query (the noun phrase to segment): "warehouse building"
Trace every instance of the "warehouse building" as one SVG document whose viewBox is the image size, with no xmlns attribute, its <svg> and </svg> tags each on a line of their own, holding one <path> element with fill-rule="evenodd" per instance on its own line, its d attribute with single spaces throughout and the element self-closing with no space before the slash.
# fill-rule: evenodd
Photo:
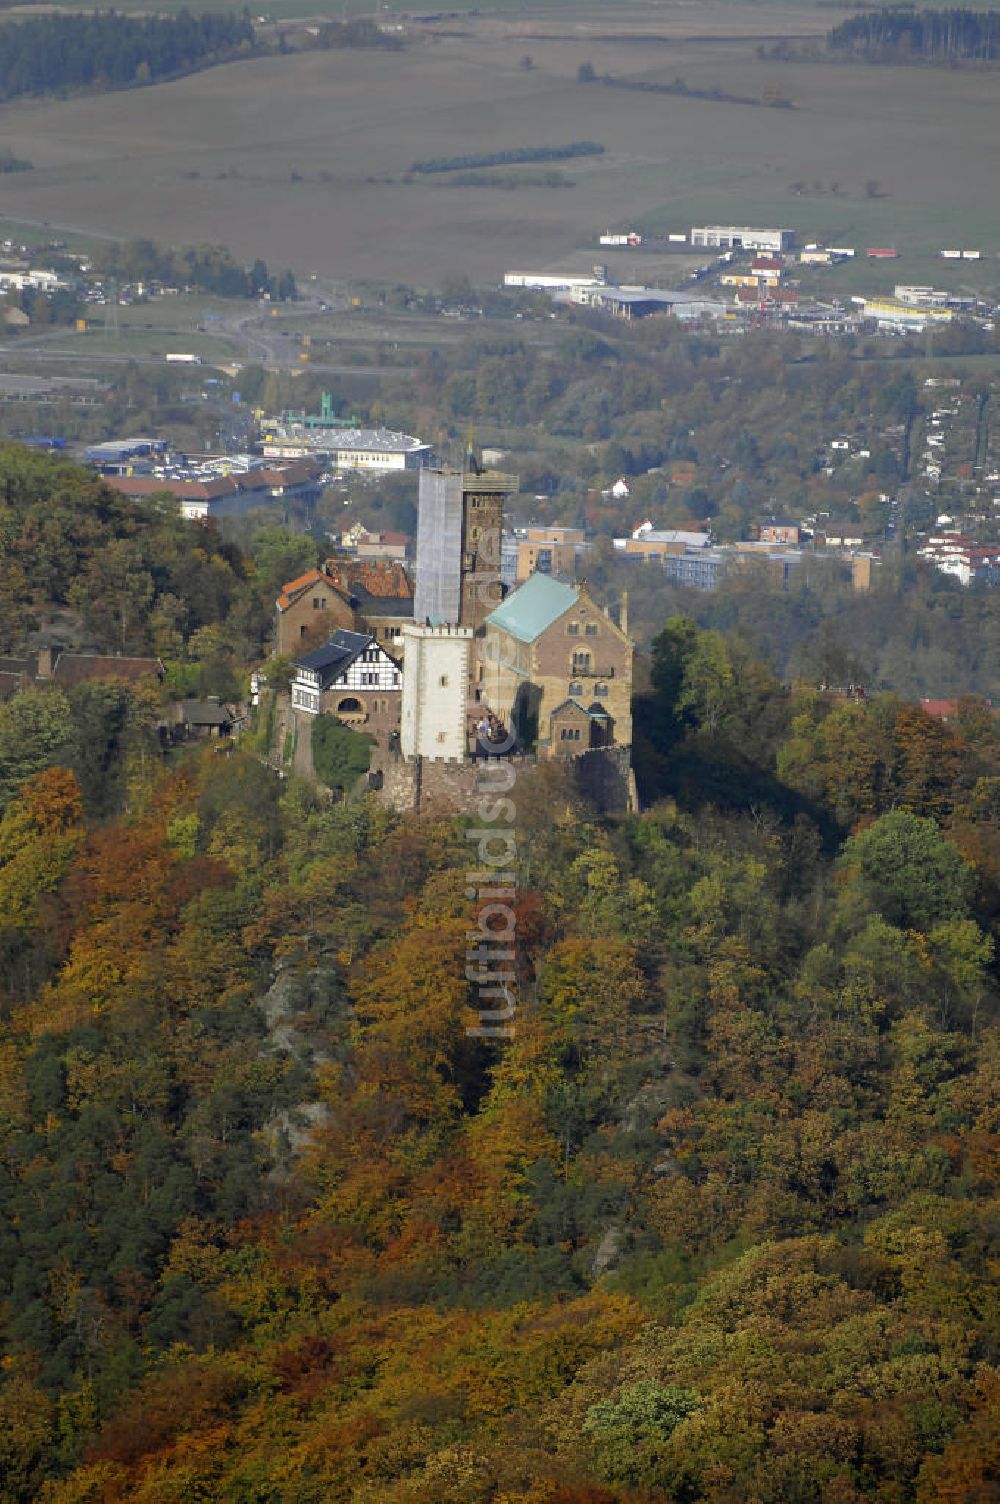
<svg viewBox="0 0 1000 1504">
<path fill-rule="evenodd" d="M 503 285 L 508 288 L 553 292 L 554 291 L 567 291 L 573 288 L 594 287 L 604 285 L 607 275 L 584 275 L 573 273 L 519 271 L 515 270 L 504 273 Z"/>
<path fill-rule="evenodd" d="M 597 287 L 573 290 L 572 300 L 629 321 L 657 314 L 669 314 L 682 321 L 694 321 L 704 318 L 723 318 L 728 310 L 723 303 L 682 291 L 664 290 L 641 287 L 617 288 Z"/>
<path fill-rule="evenodd" d="M 790 250 L 794 243 L 794 232 L 786 229 L 759 228 L 742 226 L 715 226 L 693 227 L 691 231 L 691 247 L 711 249 L 742 249 L 775 253 L 780 253 Z"/>
<path fill-rule="evenodd" d="M 863 315 L 866 320 L 872 320 L 881 328 L 905 332 L 921 332 L 930 324 L 948 323 L 953 319 L 952 311 L 948 308 L 915 306 L 897 299 L 877 298 L 863 300 Z"/>
</svg>

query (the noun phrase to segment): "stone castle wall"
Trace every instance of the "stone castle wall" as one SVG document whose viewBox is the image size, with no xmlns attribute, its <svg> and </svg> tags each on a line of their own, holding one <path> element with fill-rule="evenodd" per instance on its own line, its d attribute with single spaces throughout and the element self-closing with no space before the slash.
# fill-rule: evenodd
<svg viewBox="0 0 1000 1504">
<path fill-rule="evenodd" d="M 369 787 L 386 807 L 402 812 L 447 816 L 475 813 L 483 796 L 482 764 L 415 758 L 408 759 L 375 751 L 369 775 Z M 630 764 L 630 749 L 624 746 L 589 750 L 579 757 L 559 762 L 574 780 L 577 791 L 597 814 L 621 814 L 635 808 L 635 787 Z M 534 756 L 509 758 L 518 769 L 533 770 L 539 765 Z"/>
</svg>

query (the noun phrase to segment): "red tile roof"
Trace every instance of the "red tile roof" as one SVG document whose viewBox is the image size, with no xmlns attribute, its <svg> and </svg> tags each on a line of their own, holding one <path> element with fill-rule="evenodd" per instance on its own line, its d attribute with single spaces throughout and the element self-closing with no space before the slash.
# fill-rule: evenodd
<svg viewBox="0 0 1000 1504">
<path fill-rule="evenodd" d="M 285 489 L 305 483 L 316 478 L 319 473 L 319 465 L 306 459 L 283 465 L 276 465 L 227 476 L 206 480 L 172 478 L 166 479 L 146 475 L 106 477 L 107 484 L 125 495 L 138 497 L 167 492 L 182 500 L 210 500 L 240 492 L 269 491 L 273 489 Z"/>
<path fill-rule="evenodd" d="M 281 465 L 273 465 L 267 468 L 248 472 L 245 476 L 241 476 L 240 480 L 246 488 L 256 488 L 249 485 L 250 481 L 259 480 L 259 484 L 271 487 L 287 487 L 304 483 L 317 478 L 322 468 L 315 462 L 307 459 L 300 459 Z"/>
<path fill-rule="evenodd" d="M 282 586 L 276 604 L 279 611 L 288 609 L 301 594 L 308 589 L 321 585 L 328 587 L 347 600 L 348 593 L 341 584 L 317 568 L 313 568 L 302 575 Z"/>
<path fill-rule="evenodd" d="M 399 561 L 380 559 L 343 559 L 331 558 L 326 561 L 324 567 L 326 574 L 342 589 L 348 592 L 363 589 L 373 596 L 384 599 L 391 598 L 409 601 L 413 596 L 413 586 L 404 566 Z"/>
<path fill-rule="evenodd" d="M 210 481 L 190 481 L 167 479 L 148 476 L 113 476 L 105 478 L 108 485 L 129 497 L 138 497 L 167 492 L 180 499 L 209 500 L 234 493 L 240 489 L 233 477 L 223 477 Z"/>
<path fill-rule="evenodd" d="M 921 707 L 926 714 L 934 718 L 944 719 L 955 716 L 958 710 L 958 700 L 938 699 L 922 699 L 920 703 Z"/>
</svg>

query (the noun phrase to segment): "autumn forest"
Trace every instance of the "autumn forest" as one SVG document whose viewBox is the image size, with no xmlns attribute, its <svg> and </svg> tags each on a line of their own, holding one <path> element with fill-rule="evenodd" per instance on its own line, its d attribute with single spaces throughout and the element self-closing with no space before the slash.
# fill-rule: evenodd
<svg viewBox="0 0 1000 1504">
<path fill-rule="evenodd" d="M 740 639 L 671 616 L 640 665 L 635 758 L 642 813 L 599 821 L 552 764 L 522 771 L 512 792 L 518 853 L 516 1026 L 508 1039 L 478 1038 L 467 966 L 469 820 L 402 817 L 274 773 L 245 745 L 160 748 L 156 694 L 114 683 L 24 690 L 0 705 L 0 1496 L 8 1504 L 701 1504 L 977 1504 L 1000 1496 L 997 1239 L 1000 1047 L 995 946 L 1000 915 L 1000 738 L 989 708 L 969 698 L 947 723 L 888 693 L 860 699 L 782 684 Z M 268 599 L 295 546 L 273 534 L 249 553 L 152 505 L 127 504 L 72 467 L 9 449 L 0 454 L 0 629 L 12 645 L 20 618 L 72 613 L 110 643 L 163 654 L 169 693 L 229 693 L 260 649 Z"/>
</svg>

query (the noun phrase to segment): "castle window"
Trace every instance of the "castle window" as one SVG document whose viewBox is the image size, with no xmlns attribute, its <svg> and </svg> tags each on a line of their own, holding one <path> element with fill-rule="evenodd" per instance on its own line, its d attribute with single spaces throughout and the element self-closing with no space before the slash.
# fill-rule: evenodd
<svg viewBox="0 0 1000 1504">
<path fill-rule="evenodd" d="M 449 680 L 447 675 L 441 675 L 439 682 L 441 688 L 448 687 Z"/>
<path fill-rule="evenodd" d="M 608 694 L 608 684 L 599 684 L 594 685 L 594 692 L 597 697 L 606 697 Z"/>
<path fill-rule="evenodd" d="M 589 672 L 591 665 L 591 655 L 589 651 L 575 651 L 572 656 L 572 668 L 574 672 Z"/>
<path fill-rule="evenodd" d="M 579 622 L 571 622 L 568 624 L 567 631 L 568 635 L 573 636 L 579 636 Z"/>
<path fill-rule="evenodd" d="M 572 682 L 569 686 L 568 692 L 570 696 L 578 696 L 583 694 L 583 685 L 579 682 Z"/>
<path fill-rule="evenodd" d="M 587 623 L 585 630 L 587 636 L 594 636 L 598 635 L 598 627 L 596 623 Z"/>
</svg>

